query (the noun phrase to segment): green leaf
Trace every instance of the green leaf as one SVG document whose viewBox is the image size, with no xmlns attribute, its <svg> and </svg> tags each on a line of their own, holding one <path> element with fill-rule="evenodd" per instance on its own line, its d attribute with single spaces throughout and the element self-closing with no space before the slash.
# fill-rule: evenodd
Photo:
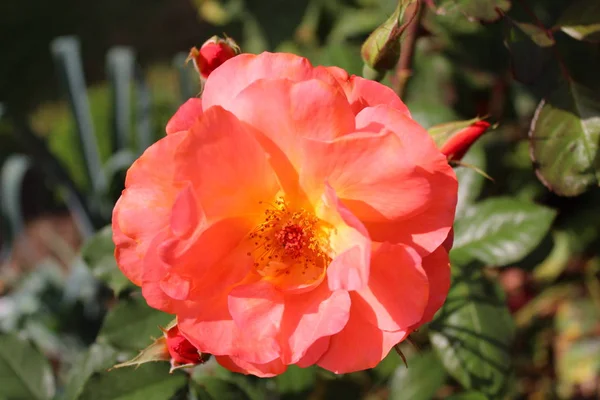
<svg viewBox="0 0 600 400">
<path fill-rule="evenodd" d="M 596 0 L 580 0 L 572 2 L 559 19 L 556 25 L 562 29 L 566 33 L 575 39 L 596 42 L 600 42 L 600 3 Z"/>
<path fill-rule="evenodd" d="M 458 167 L 455 170 L 459 184 L 458 189 L 458 200 L 456 210 L 456 219 L 462 217 L 473 204 L 480 194 L 485 182 L 485 177 L 475 169 L 467 167 Z M 486 167 L 486 157 L 483 145 L 475 143 L 469 150 L 463 159 L 464 163 L 477 168 L 484 171 Z"/>
<path fill-rule="evenodd" d="M 43 355 L 38 352 L 31 344 L 11 334 L 0 335 L 0 383 L 1 397 L 9 399 L 30 399 L 34 400 L 43 399 L 49 399 L 53 397 L 55 390 L 55 384 L 50 365 Z"/>
<path fill-rule="evenodd" d="M 233 382 L 215 377 L 203 377 L 195 379 L 194 388 L 196 393 L 199 400 L 250 400 L 251 398 L 243 389 Z"/>
<path fill-rule="evenodd" d="M 335 44 L 342 44 L 350 38 L 368 33 L 374 30 L 382 22 L 380 21 L 386 17 L 380 12 L 375 10 L 347 8 L 343 11 L 337 20 L 327 39 L 328 43 Z"/>
<path fill-rule="evenodd" d="M 512 72 L 516 80 L 528 84 L 533 84 L 545 78 L 544 72 L 547 70 L 554 56 L 552 47 L 555 43 L 554 39 L 543 29 L 533 24 L 517 22 L 506 16 L 504 20 L 507 27 L 505 38 L 505 42 L 510 54 Z"/>
<path fill-rule="evenodd" d="M 499 197 L 486 200 L 472 207 L 467 215 L 456 221 L 454 228 L 455 232 L 453 249 L 451 253 L 452 260 L 463 265 L 473 260 L 478 260 L 492 266 L 503 266 L 520 260 L 529 254 L 541 241 L 547 233 L 555 215 L 555 211 L 548 208 L 524 201 L 505 197 Z"/>
<path fill-rule="evenodd" d="M 115 307 L 107 314 L 104 321 L 97 340 L 100 343 L 107 343 L 112 345 L 117 349 L 137 351 L 147 346 L 157 337 L 161 335 L 160 326 L 166 326 L 173 318 L 172 316 L 149 307 L 141 296 L 137 296 L 129 299 L 119 301 Z"/>
<path fill-rule="evenodd" d="M 118 267 L 114 255 L 115 247 L 112 238 L 112 227 L 108 225 L 95 234 L 84 246 L 82 250 L 82 258 L 96 278 L 107 284 L 114 292 L 118 296 L 124 289 L 128 288 L 135 287 L 125 276 Z"/>
<path fill-rule="evenodd" d="M 600 95 L 596 91 L 570 80 L 565 80 L 557 90 L 548 97 L 540 102 L 531 125 L 530 134 L 531 156 L 535 166 L 538 177 L 549 189 L 560 195 L 567 196 L 575 196 L 581 194 L 590 186 L 598 185 L 600 178 L 600 159 L 599 155 L 600 131 Z"/>
<path fill-rule="evenodd" d="M 485 395 L 482 393 L 475 391 L 469 391 L 460 393 L 447 397 L 446 396 L 446 400 L 488 400 L 489 398 Z"/>
<path fill-rule="evenodd" d="M 437 391 L 446 380 L 446 373 L 440 360 L 432 350 L 427 350 L 408 359 L 408 369 L 403 365 L 398 367 L 390 383 L 390 400 L 427 400 L 432 399 Z"/>
<path fill-rule="evenodd" d="M 66 389 L 65 400 L 77 400 L 81 394 L 86 383 L 91 376 L 96 372 L 106 370 L 112 366 L 116 359 L 116 351 L 109 346 L 95 343 L 88 350 L 88 351 L 81 355 L 69 372 Z"/>
<path fill-rule="evenodd" d="M 316 369 L 313 367 L 305 368 L 301 368 L 294 365 L 290 365 L 284 374 L 278 375 L 275 379 L 279 393 L 285 394 L 290 393 L 299 393 L 310 390 L 314 386 L 316 379 Z"/>
<path fill-rule="evenodd" d="M 511 359 L 510 348 L 514 335 L 514 324 L 502 297 L 502 289 L 485 277 L 480 270 L 471 270 L 453 267 L 453 284 L 448 295 L 446 302 L 430 326 L 430 339 L 447 372 L 455 378 L 464 388 L 478 390 L 493 398 L 502 398 L 502 394 L 508 390 L 511 374 Z"/>
<path fill-rule="evenodd" d="M 169 364 L 157 363 L 144 364 L 136 369 L 118 369 L 99 373 L 92 376 L 86 383 L 78 400 L 164 400 L 170 398 L 187 384 L 186 374 L 178 373 L 169 374 Z"/>
<path fill-rule="evenodd" d="M 437 14 L 450 14 L 459 13 L 463 14 L 469 18 L 491 22 L 497 20 L 501 15 L 496 11 L 497 9 L 503 12 L 509 11 L 511 4 L 509 0 L 488 0 L 484 1 L 478 0 L 446 0 L 441 3 L 437 10 Z"/>
</svg>

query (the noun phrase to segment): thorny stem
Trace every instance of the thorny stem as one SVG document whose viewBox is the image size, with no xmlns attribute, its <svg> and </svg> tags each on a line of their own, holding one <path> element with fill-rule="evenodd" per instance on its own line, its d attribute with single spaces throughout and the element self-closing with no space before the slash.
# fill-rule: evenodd
<svg viewBox="0 0 600 400">
<path fill-rule="evenodd" d="M 420 25 L 422 13 L 421 1 L 417 1 L 409 6 L 406 12 L 409 14 L 416 13 L 406 30 L 406 34 L 401 46 L 400 58 L 395 71 L 395 83 L 394 88 L 399 97 L 402 98 L 404 94 L 407 82 L 412 73 L 412 60 L 417 36 L 417 32 Z"/>
</svg>

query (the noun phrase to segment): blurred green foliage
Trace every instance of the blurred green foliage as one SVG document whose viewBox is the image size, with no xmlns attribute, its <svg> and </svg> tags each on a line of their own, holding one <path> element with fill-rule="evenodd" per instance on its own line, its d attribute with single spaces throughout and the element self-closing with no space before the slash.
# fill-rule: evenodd
<svg viewBox="0 0 600 400">
<path fill-rule="evenodd" d="M 0 302 L 0 398 L 32 399 L 267 399 L 482 399 L 597 398 L 600 394 L 600 188 L 600 95 L 600 11 L 596 0 L 501 0 L 424 0 L 415 41 L 403 40 L 402 51 L 413 50 L 403 98 L 415 119 L 427 128 L 449 121 L 487 116 L 497 126 L 469 151 L 462 163 L 485 171 L 492 179 L 487 179 L 474 168 L 456 166 L 460 186 L 452 261 L 453 284 L 447 301 L 434 320 L 398 348 L 407 356 L 408 370 L 394 351 L 372 370 L 337 376 L 314 367 L 304 369 L 293 367 L 274 379 L 258 379 L 230 373 L 212 360 L 190 372 L 169 375 L 167 363 L 147 363 L 138 369 L 106 369 L 128 359 L 160 333 L 155 325 L 168 324 L 169 316 L 149 308 L 116 269 L 109 227 L 100 230 L 83 248 L 82 258 L 54 255 L 41 259 L 32 271 L 4 268 L 0 277 L 4 294 Z M 307 56 L 314 64 L 339 66 L 355 74 L 362 74 L 361 43 L 394 11 L 396 0 L 193 0 L 199 16 L 216 33 L 224 31 L 236 38 L 245 52 L 285 51 Z M 117 156 L 115 117 L 115 83 L 93 84 L 87 91 L 96 147 L 110 188 L 99 194 L 91 183 L 76 121 L 65 101 L 45 104 L 26 116 L 34 134 L 22 137 L 31 148 L 39 149 L 38 138 L 54 161 L 31 157 L 40 170 L 56 178 L 46 185 L 55 202 L 69 204 L 70 192 L 80 192 L 84 211 L 99 214 L 91 219 L 96 229 L 109 223 L 111 208 L 123 185 L 123 171 L 132 160 Z M 173 66 L 154 64 L 143 74 L 151 99 L 150 128 L 152 141 L 162 137 L 165 124 L 181 101 L 199 89 L 186 76 L 181 54 Z M 133 81 L 128 84 L 130 120 L 119 129 L 129 132 L 126 149 L 136 156 L 144 147 L 138 133 L 140 92 Z M 0 115 L 0 154 L 7 159 L 19 147 L 13 133 L 30 132 Z M 398 67 L 381 82 L 399 91 L 401 84 Z M 3 230 L 20 224 L 4 210 Z M 19 197 L 3 180 L 2 199 Z M 58 164 L 65 174 L 55 174 Z"/>
</svg>

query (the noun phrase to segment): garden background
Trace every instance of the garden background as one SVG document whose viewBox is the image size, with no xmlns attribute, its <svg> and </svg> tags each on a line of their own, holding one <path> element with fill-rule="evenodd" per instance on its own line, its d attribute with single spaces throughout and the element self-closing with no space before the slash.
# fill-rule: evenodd
<svg viewBox="0 0 600 400">
<path fill-rule="evenodd" d="M 283 51 L 307 56 L 315 65 L 337 65 L 356 75 L 363 75 L 362 42 L 400 6 L 403 12 L 415 1 L 373 0 L 105 0 L 100 2 L 24 0 L 0 4 L 0 184 L 2 228 L 0 242 L 0 399 L 434 399 L 594 399 L 600 396 L 600 5 L 597 0 L 424 0 L 413 21 L 403 13 L 400 61 L 381 81 L 399 92 L 415 119 L 435 134 L 452 130 L 443 123 L 484 117 L 494 125 L 456 167 L 460 185 L 452 262 L 453 284 L 446 304 L 433 321 L 400 346 L 409 368 L 394 350 L 375 369 L 338 376 L 317 368 L 291 368 L 278 378 L 260 379 L 230 373 L 210 361 L 188 373 L 178 371 L 170 375 L 168 363 L 147 363 L 136 369 L 106 370 L 150 344 L 172 317 L 151 309 L 115 266 L 110 227 L 111 210 L 123 187 L 124 172 L 141 152 L 164 134 L 165 124 L 180 104 L 201 92 L 196 71 L 185 61 L 188 51 L 213 35 L 225 33 L 236 40 L 244 52 Z"/>
</svg>

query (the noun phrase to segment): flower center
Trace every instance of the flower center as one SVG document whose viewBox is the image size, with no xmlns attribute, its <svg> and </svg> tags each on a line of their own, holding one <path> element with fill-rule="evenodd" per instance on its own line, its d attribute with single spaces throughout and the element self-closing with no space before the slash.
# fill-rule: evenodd
<svg viewBox="0 0 600 400">
<path fill-rule="evenodd" d="M 254 257 L 254 265 L 258 273 L 264 276 L 275 278 L 284 275 L 304 275 L 306 279 L 312 279 L 315 275 L 320 275 L 331 259 L 328 254 L 328 230 L 327 225 L 312 213 L 304 209 L 291 210 L 283 198 L 279 198 L 265 210 L 265 220 L 252 231 L 249 236 L 255 249 L 247 254 Z"/>
</svg>

